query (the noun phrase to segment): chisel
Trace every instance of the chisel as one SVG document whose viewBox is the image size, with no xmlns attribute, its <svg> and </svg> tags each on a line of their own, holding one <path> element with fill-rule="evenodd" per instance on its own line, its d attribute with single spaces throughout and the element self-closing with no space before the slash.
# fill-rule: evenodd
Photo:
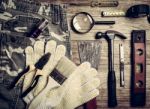
<svg viewBox="0 0 150 109">
<path fill-rule="evenodd" d="M 125 85 L 124 72 L 124 49 L 123 44 L 119 44 L 119 48 L 120 56 L 120 87 L 124 87 Z"/>
</svg>

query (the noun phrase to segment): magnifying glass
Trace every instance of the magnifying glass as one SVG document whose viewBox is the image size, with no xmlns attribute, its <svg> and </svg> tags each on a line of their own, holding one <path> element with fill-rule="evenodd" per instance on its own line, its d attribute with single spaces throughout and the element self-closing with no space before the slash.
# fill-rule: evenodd
<svg viewBox="0 0 150 109">
<path fill-rule="evenodd" d="M 94 21 L 93 17 L 88 13 L 86 12 L 79 12 L 81 13 L 77 13 L 73 18 L 71 22 L 72 29 L 76 32 L 82 34 L 89 32 L 93 27 L 95 25 L 110 25 L 115 24 L 115 21 Z"/>
</svg>

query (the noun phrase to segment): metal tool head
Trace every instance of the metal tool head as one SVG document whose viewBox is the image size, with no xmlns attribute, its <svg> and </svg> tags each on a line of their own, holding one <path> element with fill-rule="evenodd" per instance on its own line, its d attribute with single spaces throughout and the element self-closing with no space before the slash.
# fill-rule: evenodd
<svg viewBox="0 0 150 109">
<path fill-rule="evenodd" d="M 104 34 L 106 33 L 98 32 L 97 31 L 95 38 L 98 39 L 105 38 L 106 35 Z"/>
<path fill-rule="evenodd" d="M 111 40 L 115 38 L 116 37 L 118 37 L 122 39 L 126 39 L 127 37 L 121 33 L 117 31 L 111 30 L 106 31 L 105 33 L 99 32 L 98 31 L 95 38 L 97 39 L 104 38 L 107 40 Z"/>
<path fill-rule="evenodd" d="M 109 30 L 104 33 L 109 37 L 109 36 L 114 35 L 114 38 L 117 37 L 121 39 L 127 39 L 127 37 L 121 33 L 117 31 L 113 30 Z M 110 37 L 110 38 L 111 38 L 112 37 Z"/>
<path fill-rule="evenodd" d="M 52 54 L 48 53 L 44 55 L 38 60 L 38 61 L 35 65 L 35 67 L 42 70 L 45 65 L 48 61 L 50 57 L 50 55 Z"/>
</svg>

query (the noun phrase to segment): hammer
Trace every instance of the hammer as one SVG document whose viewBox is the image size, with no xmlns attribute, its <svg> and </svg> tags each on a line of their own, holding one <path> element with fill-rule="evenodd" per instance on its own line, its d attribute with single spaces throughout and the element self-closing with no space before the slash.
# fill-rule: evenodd
<svg viewBox="0 0 150 109">
<path fill-rule="evenodd" d="M 108 106 L 111 107 L 116 107 L 117 105 L 116 90 L 116 80 L 114 68 L 114 40 L 116 36 L 121 39 L 126 39 L 126 36 L 125 36 L 119 32 L 113 30 L 109 30 L 104 33 L 100 32 L 97 32 L 95 39 L 96 37 L 96 39 L 105 38 L 107 40 L 108 44 Z"/>
</svg>

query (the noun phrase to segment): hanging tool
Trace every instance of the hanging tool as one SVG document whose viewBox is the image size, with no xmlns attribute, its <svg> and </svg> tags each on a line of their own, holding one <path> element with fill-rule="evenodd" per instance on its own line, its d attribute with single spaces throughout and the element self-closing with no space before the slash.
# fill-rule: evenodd
<svg viewBox="0 0 150 109">
<path fill-rule="evenodd" d="M 98 7 L 117 7 L 119 4 L 120 3 L 116 0 L 109 1 L 111 0 L 108 1 L 106 0 L 101 1 L 95 0 L 90 1 L 92 2 L 85 2 L 79 3 L 75 2 L 69 3 L 68 4 L 72 6 L 85 6 Z"/>
<path fill-rule="evenodd" d="M 150 17 L 149 19 L 150 10 L 150 6 L 146 4 L 138 4 L 140 5 L 135 5 L 130 7 L 126 12 L 124 11 L 102 11 L 101 15 L 103 16 L 101 17 L 124 17 L 133 18 L 137 18 L 147 16 L 147 19 L 150 24 L 150 19 L 149 21 Z"/>
<path fill-rule="evenodd" d="M 68 31 L 69 27 L 68 29 L 67 18 L 67 11 L 66 13 L 67 9 L 66 11 L 67 7 L 66 5 L 63 5 L 63 9 L 61 6 L 60 11 L 60 27 L 63 32 L 68 32 L 69 30 Z"/>
<path fill-rule="evenodd" d="M 71 49 L 70 36 L 71 38 L 70 33 L 70 28 L 68 27 L 67 16 L 67 5 L 64 4 L 63 7 L 60 8 L 60 14 L 61 12 L 60 17 L 60 24 L 59 24 L 62 31 L 66 36 L 65 37 L 65 42 L 67 51 L 68 51 L 66 55 L 70 58 L 71 58 L 72 53 Z"/>
<path fill-rule="evenodd" d="M 60 5 L 55 4 L 51 4 L 51 13 L 52 23 L 57 25 L 60 24 L 60 18 L 61 12 L 60 14 L 61 9 Z"/>
<path fill-rule="evenodd" d="M 94 21 L 93 17 L 88 13 L 86 12 L 80 12 L 76 14 L 73 18 L 71 22 L 72 29 L 76 32 L 82 34 L 89 32 L 93 27 L 95 25 L 110 25 L 115 24 L 115 21 Z"/>
<path fill-rule="evenodd" d="M 109 31 L 104 32 L 106 33 L 98 32 L 97 31 L 96 38 L 97 39 L 105 38 L 108 42 L 108 64 L 109 62 L 108 67 L 108 106 L 111 107 L 116 107 L 117 105 L 116 90 L 116 80 L 114 68 L 114 40 L 116 36 L 121 39 L 126 39 L 126 37 L 122 34 L 116 31 L 112 30 L 107 30 Z"/>
<path fill-rule="evenodd" d="M 146 103 L 146 34 L 145 30 L 134 30 L 132 31 L 131 44 L 131 48 L 132 46 L 131 53 L 131 67 L 132 65 L 131 70 L 131 106 L 136 107 L 140 106 L 144 106 Z"/>
<path fill-rule="evenodd" d="M 2 1 L 0 1 L 0 13 L 4 13 L 6 9 L 6 4 Z"/>
<path fill-rule="evenodd" d="M 120 87 L 124 87 L 125 85 L 124 71 L 124 49 L 123 44 L 119 44 L 119 51 L 120 55 L 119 53 L 120 57 Z"/>
</svg>

